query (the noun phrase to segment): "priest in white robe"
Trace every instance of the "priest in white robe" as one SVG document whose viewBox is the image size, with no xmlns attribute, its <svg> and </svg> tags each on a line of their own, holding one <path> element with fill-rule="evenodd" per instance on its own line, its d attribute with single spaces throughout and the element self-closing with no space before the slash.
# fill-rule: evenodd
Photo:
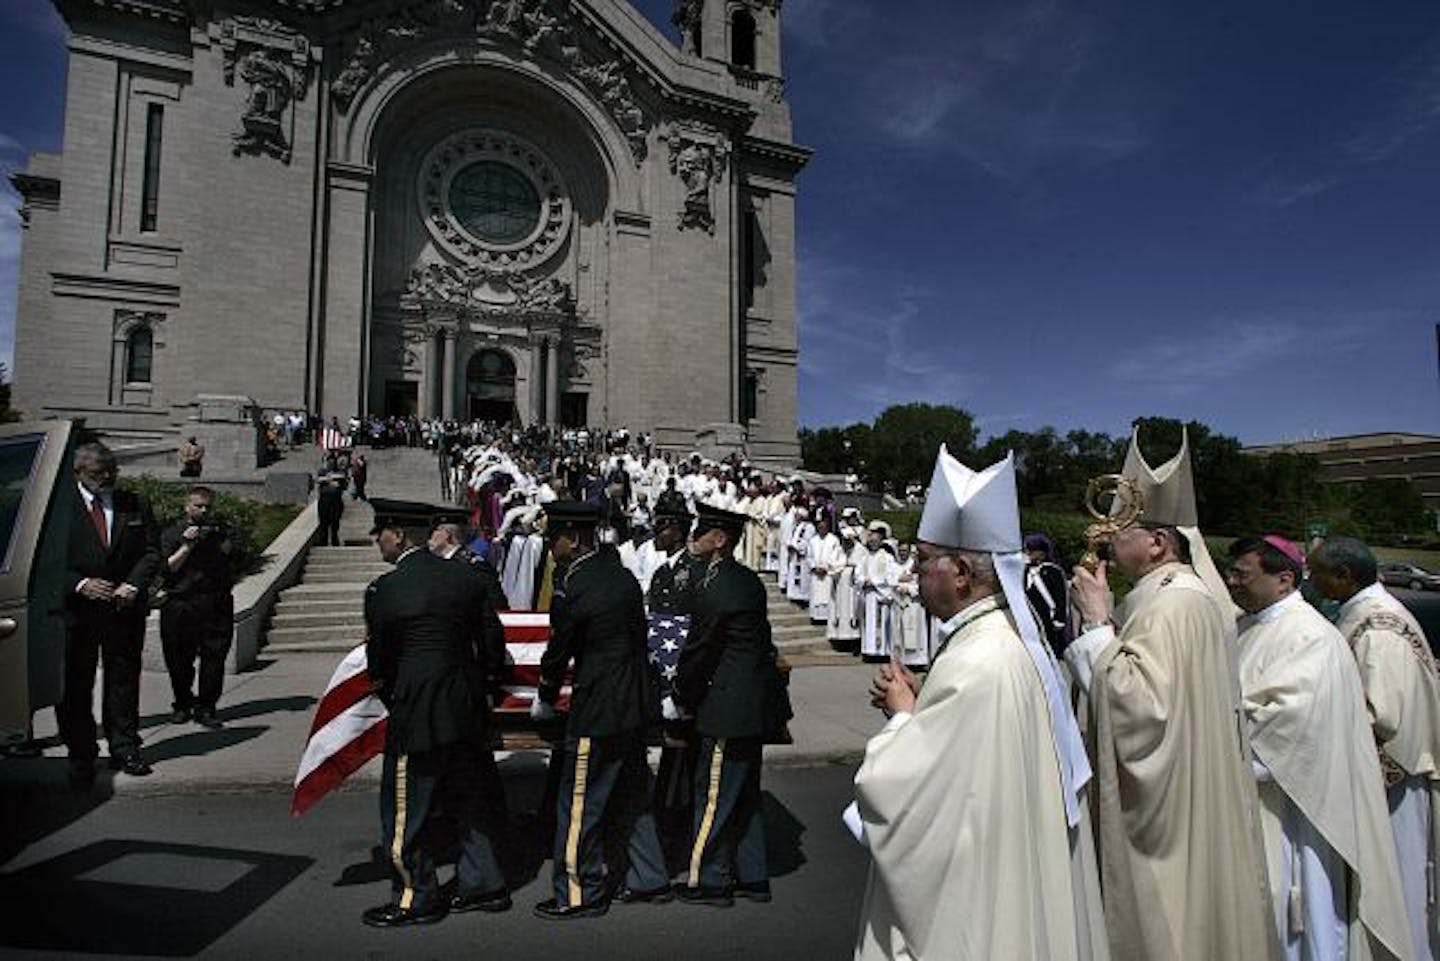
<svg viewBox="0 0 1440 961">
<path fill-rule="evenodd" d="M 890 635 L 890 616 L 897 559 L 883 543 L 890 535 L 889 525 L 879 520 L 869 523 L 862 559 L 857 563 L 855 573 L 863 607 L 861 655 L 872 658 L 888 658 L 891 652 Z"/>
<path fill-rule="evenodd" d="M 514 534 L 508 538 L 501 572 L 501 584 L 506 596 L 516 611 L 531 610 L 535 608 L 537 572 L 545 557 L 546 551 L 543 537 L 533 529 L 539 515 L 539 508 L 531 508 L 516 518 Z"/>
<path fill-rule="evenodd" d="M 839 533 L 843 562 L 834 579 L 834 593 L 826 637 L 835 648 L 854 650 L 861 636 L 861 618 L 862 612 L 855 574 L 856 565 L 865 548 L 858 541 L 859 531 L 842 522 Z"/>
<path fill-rule="evenodd" d="M 811 578 L 807 563 L 809 543 L 815 532 L 815 528 L 809 517 L 809 511 L 804 508 L 796 508 L 792 532 L 788 547 L 790 573 L 787 589 L 787 597 L 794 602 L 808 605 L 811 589 Z"/>
<path fill-rule="evenodd" d="M 894 654 L 906 667 L 925 667 L 931 658 L 929 618 L 920 600 L 919 579 L 913 549 L 903 543 L 899 548 L 900 556 L 893 571 L 893 593 L 891 625 L 891 644 Z"/>
<path fill-rule="evenodd" d="M 835 580 L 844 565 L 845 559 L 838 536 L 830 530 L 829 520 L 822 516 L 816 520 L 816 529 L 808 544 L 806 564 L 810 581 L 809 616 L 813 624 L 829 624 L 833 601 Z"/>
<path fill-rule="evenodd" d="M 788 510 L 789 498 L 777 484 L 772 484 L 772 490 L 765 500 L 764 518 L 766 533 L 763 546 L 762 561 L 764 571 L 780 575 L 782 556 L 782 519 Z"/>
<path fill-rule="evenodd" d="M 1295 545 L 1275 535 L 1236 540 L 1225 575 L 1232 599 L 1244 610 L 1238 639 L 1239 673 L 1261 802 L 1269 880 L 1279 936 L 1287 960 L 1413 958 L 1393 837 L 1358 670 L 1341 634 L 1299 595 L 1304 556 Z"/>
<path fill-rule="evenodd" d="M 1432 882 L 1437 862 L 1437 819 L 1440 791 L 1440 679 L 1429 642 L 1412 613 L 1379 582 L 1376 559 L 1367 547 L 1354 538 L 1332 537 L 1312 549 L 1308 558 L 1311 582 L 1326 597 L 1341 602 L 1337 627 L 1356 657 L 1386 789 L 1391 828 L 1394 835 L 1415 958 L 1429 961 L 1440 957 L 1440 930 Z"/>
<path fill-rule="evenodd" d="M 769 499 L 763 494 L 758 479 L 753 479 L 748 482 L 746 497 L 737 508 L 737 512 L 744 513 L 749 517 L 742 543 L 741 552 L 739 556 L 743 564 L 753 570 L 758 572 L 764 569 L 764 552 L 768 531 L 766 516 Z"/>
<path fill-rule="evenodd" d="M 855 957 L 860 961 L 971 959 L 978 961 L 1089 961 L 1108 957 L 1085 794 L 1090 769 L 1056 669 L 1025 604 L 1012 458 L 975 475 L 942 451 L 919 530 L 923 603 L 944 623 L 945 642 L 923 684 L 897 663 L 880 670 L 871 694 L 890 719 L 870 742 L 856 781 L 856 811 L 872 860 Z"/>
<path fill-rule="evenodd" d="M 791 544 L 796 522 L 797 512 L 800 508 L 794 504 L 789 495 L 785 495 L 783 499 L 784 508 L 780 515 L 777 534 L 778 566 L 778 577 L 780 590 L 789 598 L 792 579 L 797 569 L 793 562 Z"/>
</svg>

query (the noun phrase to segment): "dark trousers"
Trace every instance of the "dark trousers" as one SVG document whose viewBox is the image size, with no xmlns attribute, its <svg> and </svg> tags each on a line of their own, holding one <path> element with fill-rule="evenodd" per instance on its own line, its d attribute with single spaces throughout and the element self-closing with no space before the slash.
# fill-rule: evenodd
<svg viewBox="0 0 1440 961">
<path fill-rule="evenodd" d="M 432 817 L 441 808 L 456 825 L 461 850 L 456 868 L 457 894 L 466 895 L 495 892 L 505 887 L 505 881 L 494 852 L 492 837 L 497 828 L 490 815 L 494 803 L 486 801 L 487 792 L 503 790 L 498 780 L 490 783 L 494 764 L 486 765 L 480 753 L 490 750 L 477 744 L 461 743 L 410 754 L 384 754 L 380 800 L 383 842 L 396 874 L 393 886 L 394 901 L 402 908 L 424 912 L 436 907 L 440 896 L 432 845 L 435 821 Z"/>
<path fill-rule="evenodd" d="M 733 883 L 754 884 L 768 881 L 760 786 L 762 740 L 757 738 L 720 739 L 701 737 L 694 777 L 694 832 L 686 883 L 691 888 L 726 889 Z"/>
<path fill-rule="evenodd" d="M 607 824 L 625 837 L 629 864 L 625 883 L 633 890 L 648 891 L 667 886 L 669 882 L 651 808 L 652 784 L 641 731 L 601 737 L 567 735 L 558 760 L 561 766 L 556 803 L 556 832 L 553 880 L 557 904 L 573 906 L 601 901 L 607 897 L 604 840 Z"/>
<path fill-rule="evenodd" d="M 132 610 L 123 612 L 86 612 L 73 615 L 67 627 L 64 694 L 56 712 L 60 734 L 73 761 L 93 761 L 98 754 L 93 706 L 93 694 L 97 665 L 103 666 L 102 685 L 102 721 L 111 757 L 123 757 L 138 751 L 140 743 L 138 728 L 139 684 L 145 621 L 144 611 Z"/>
<path fill-rule="evenodd" d="M 320 546 L 340 546 L 339 528 L 342 512 L 337 510 L 333 512 L 325 511 L 319 511 L 320 531 Z"/>
<path fill-rule="evenodd" d="M 656 786 L 654 804 L 659 834 L 671 864 L 688 863 L 693 829 L 693 783 L 698 747 L 692 737 L 682 746 L 666 745 L 662 750 L 656 774 Z"/>
<path fill-rule="evenodd" d="M 178 709 L 202 708 L 214 709 L 222 691 L 226 659 L 231 645 L 233 626 L 233 599 L 228 593 L 185 597 L 173 596 L 161 610 L 160 621 L 163 654 L 173 693 L 173 706 Z M 199 662 L 198 690 L 191 692 L 196 680 L 196 658 Z"/>
</svg>

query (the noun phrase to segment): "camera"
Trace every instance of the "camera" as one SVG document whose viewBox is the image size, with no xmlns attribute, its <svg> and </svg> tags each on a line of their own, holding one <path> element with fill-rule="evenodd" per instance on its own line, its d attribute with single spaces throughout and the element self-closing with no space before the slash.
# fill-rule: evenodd
<svg viewBox="0 0 1440 961">
<path fill-rule="evenodd" d="M 223 529 L 218 525 L 212 524 L 205 524 L 203 525 L 197 525 L 198 537 L 202 539 L 220 535 Z"/>
</svg>

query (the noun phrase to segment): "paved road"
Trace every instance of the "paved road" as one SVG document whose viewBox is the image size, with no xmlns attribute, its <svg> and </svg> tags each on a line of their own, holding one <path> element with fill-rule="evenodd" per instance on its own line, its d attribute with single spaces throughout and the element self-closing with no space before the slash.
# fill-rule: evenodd
<svg viewBox="0 0 1440 961">
<path fill-rule="evenodd" d="M 456 915 L 433 927 L 395 931 L 368 929 L 359 923 L 361 910 L 388 899 L 388 883 L 370 857 L 378 832 L 376 795 L 367 791 L 334 795 L 299 822 L 287 817 L 287 796 L 267 791 L 255 794 L 123 797 L 84 807 L 67 794 L 33 795 L 5 816 L 8 840 L 25 846 L 0 872 L 0 898 L 9 920 L 0 928 L 0 952 L 9 957 L 145 956 L 262 959 L 289 957 L 468 957 L 482 950 L 487 957 L 694 961 L 801 957 L 809 961 L 849 957 L 865 880 L 866 854 L 845 834 L 837 816 L 850 797 L 851 767 L 834 766 L 766 772 L 767 816 L 775 901 L 767 906 L 741 902 L 728 911 L 680 904 L 613 907 L 605 918 L 556 924 L 536 920 L 528 909 L 548 894 L 549 863 L 539 864 L 536 843 L 517 843 L 509 864 L 519 877 L 515 909 L 501 916 Z M 531 754 L 506 762 L 507 788 L 516 810 L 533 804 L 542 786 L 541 767 Z M 534 842 L 518 830 L 515 839 Z"/>
</svg>

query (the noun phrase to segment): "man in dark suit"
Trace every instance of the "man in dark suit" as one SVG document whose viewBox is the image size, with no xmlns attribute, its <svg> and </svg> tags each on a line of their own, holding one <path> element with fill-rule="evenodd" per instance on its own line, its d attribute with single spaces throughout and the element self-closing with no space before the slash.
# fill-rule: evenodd
<svg viewBox="0 0 1440 961">
<path fill-rule="evenodd" d="M 644 736 L 647 726 L 658 718 L 658 698 L 648 658 L 646 613 L 638 582 L 621 563 L 614 545 L 597 545 L 596 528 L 601 514 L 594 505 L 555 501 L 545 506 L 548 539 L 559 571 L 551 612 L 552 636 L 544 654 L 534 716 L 543 720 L 558 698 L 566 670 L 573 658 L 575 674 L 564 742 L 551 758 L 560 770 L 556 809 L 553 897 L 535 906 L 536 916 L 556 920 L 602 915 L 609 905 L 603 847 L 608 824 L 628 838 L 628 871 L 617 897 L 625 902 L 670 900 L 669 880 L 650 807 L 651 775 L 646 758 Z"/>
<path fill-rule="evenodd" d="M 770 900 L 760 789 L 762 744 L 779 733 L 792 714 L 767 615 L 767 593 L 757 574 L 734 559 L 733 551 L 748 521 L 748 516 L 698 503 L 692 550 L 709 561 L 695 588 L 692 626 L 678 661 L 673 697 L 677 708 L 694 713 L 700 749 L 694 779 L 695 828 L 686 880 L 674 890 L 683 901 L 730 907 L 735 896 L 761 901 Z"/>
<path fill-rule="evenodd" d="M 92 705 L 97 662 L 103 663 L 102 718 L 112 767 L 134 776 L 147 776 L 152 770 L 141 757 L 138 718 L 141 657 L 147 609 L 146 589 L 160 567 L 158 529 L 149 504 L 136 494 L 114 489 L 118 469 L 114 455 L 101 443 L 78 446 L 72 460 L 75 483 L 66 572 L 66 638 L 65 691 L 56 713 L 61 735 L 69 752 L 71 785 L 82 790 L 92 785 L 98 748 Z"/>
<path fill-rule="evenodd" d="M 318 476 L 317 513 L 320 524 L 320 546 L 340 546 L 339 527 L 344 510 L 343 496 L 345 483 L 345 474 L 338 470 L 325 470 Z"/>
<path fill-rule="evenodd" d="M 492 848 L 494 804 L 484 799 L 487 792 L 504 790 L 494 775 L 487 730 L 491 690 L 486 679 L 499 676 L 504 666 L 503 636 L 498 649 L 483 627 L 494 615 L 479 580 L 467 568 L 431 554 L 424 546 L 438 509 L 426 505 L 377 499 L 372 500 L 377 520 L 372 532 L 383 558 L 397 566 L 371 584 L 365 597 L 368 671 L 389 714 L 381 787 L 383 842 L 395 869 L 394 901 L 365 911 L 361 919 L 370 926 L 393 927 L 436 922 L 449 911 L 504 911 L 512 904 Z M 455 895 L 447 902 L 441 897 L 426 825 L 440 806 L 458 823 L 461 848 Z"/>
</svg>

